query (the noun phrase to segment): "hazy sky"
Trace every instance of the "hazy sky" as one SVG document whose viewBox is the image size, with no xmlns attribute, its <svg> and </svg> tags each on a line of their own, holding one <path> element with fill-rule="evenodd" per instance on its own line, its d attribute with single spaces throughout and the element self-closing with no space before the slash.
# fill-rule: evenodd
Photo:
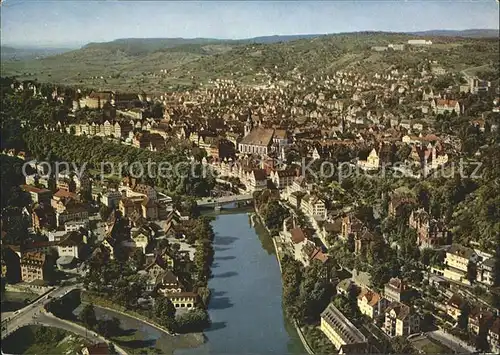
<svg viewBox="0 0 500 355">
<path fill-rule="evenodd" d="M 107 41 L 119 38 L 142 37 L 178 37 L 243 38 L 279 34 L 311 34 L 345 32 L 369 30 L 386 31 L 412 31 L 442 29 L 498 28 L 499 6 L 497 0 L 435 0 L 419 0 L 313 1 L 225 1 L 183 1 L 111 1 L 63 0 L 55 1 L 33 0 L 4 0 L 1 9 L 1 40 L 4 45 L 79 45 L 91 42 Z"/>
</svg>

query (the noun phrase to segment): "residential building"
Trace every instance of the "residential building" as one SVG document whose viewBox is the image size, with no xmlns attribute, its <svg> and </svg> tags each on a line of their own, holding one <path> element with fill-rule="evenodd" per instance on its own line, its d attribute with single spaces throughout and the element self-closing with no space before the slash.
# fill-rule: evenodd
<svg viewBox="0 0 500 355">
<path fill-rule="evenodd" d="M 448 300 L 446 304 L 446 313 L 452 318 L 457 322 L 464 309 L 467 304 L 465 300 L 457 294 L 453 294 Z"/>
<path fill-rule="evenodd" d="M 30 195 L 31 199 L 33 203 L 39 203 L 43 202 L 50 203 L 50 201 L 52 197 L 52 193 L 50 190 L 29 185 L 21 185 L 21 189 Z"/>
<path fill-rule="evenodd" d="M 379 294 L 370 290 L 363 288 L 358 296 L 357 301 L 358 308 L 360 309 L 361 313 L 373 319 L 384 312 L 389 302 L 388 300 L 384 298 Z"/>
<path fill-rule="evenodd" d="M 322 220 L 326 219 L 327 213 L 326 207 L 324 201 L 316 195 L 311 194 L 307 193 L 301 200 L 301 209 L 305 214 L 318 220 Z"/>
<path fill-rule="evenodd" d="M 294 169 L 288 169 L 286 170 L 276 170 L 272 172 L 270 176 L 271 180 L 278 189 L 283 189 L 288 187 L 292 185 L 296 176 L 297 176 L 297 171 Z"/>
<path fill-rule="evenodd" d="M 375 170 L 379 169 L 380 165 L 380 160 L 379 153 L 378 155 L 376 148 L 372 149 L 368 156 L 366 160 L 358 160 L 357 165 L 361 168 L 365 170 Z"/>
<path fill-rule="evenodd" d="M 475 307 L 470 310 L 468 317 L 468 332 L 476 336 L 480 334 L 488 333 L 486 332 L 491 326 L 493 322 L 494 318 L 494 314 L 486 309 L 482 309 L 479 307 Z"/>
<path fill-rule="evenodd" d="M 89 224 L 89 221 L 87 220 L 80 220 L 78 221 L 68 221 L 64 223 L 65 232 L 69 232 L 78 231 L 81 229 L 87 229 Z"/>
<path fill-rule="evenodd" d="M 118 207 L 119 202 L 122 198 L 122 194 L 120 191 L 108 190 L 104 192 L 103 192 L 100 199 L 101 203 L 110 208 L 114 208 Z"/>
<path fill-rule="evenodd" d="M 39 231 L 43 229 L 51 229 L 55 227 L 56 223 L 54 210 L 49 203 L 45 202 L 46 203 L 40 203 L 34 206 L 31 216 L 32 218 L 32 226 L 35 231 Z"/>
<path fill-rule="evenodd" d="M 450 113 L 455 112 L 458 116 L 462 113 L 460 104 L 459 102 L 455 100 L 443 99 L 437 99 L 432 101 L 431 102 L 431 106 L 435 114 L 439 114 Z"/>
<path fill-rule="evenodd" d="M 31 282 L 35 280 L 46 280 L 50 271 L 48 270 L 49 264 L 45 254 L 40 252 L 27 252 L 22 255 L 20 264 L 21 266 L 21 275 L 22 281 L 27 282 Z"/>
<path fill-rule="evenodd" d="M 261 169 L 254 169 L 249 173 L 248 180 L 248 189 L 251 191 L 259 191 L 264 189 L 267 188 L 267 176 L 265 170 Z"/>
<path fill-rule="evenodd" d="M 177 292 L 173 293 L 165 294 L 164 297 L 168 298 L 172 303 L 176 309 L 182 309 L 189 310 L 195 308 L 198 302 L 198 295 L 193 292 Z"/>
<path fill-rule="evenodd" d="M 389 282 L 384 286 L 384 297 L 392 302 L 405 302 L 409 300 L 412 296 L 415 290 L 411 289 L 406 282 L 398 278 L 391 278 Z"/>
<path fill-rule="evenodd" d="M 320 329 L 327 337 L 338 351 L 340 354 L 351 353 L 359 354 L 360 353 L 368 353 L 368 340 L 331 302 L 321 314 L 321 318 Z"/>
<path fill-rule="evenodd" d="M 494 275 L 493 275 L 495 259 L 494 257 L 491 257 L 477 264 L 477 272 L 476 281 L 481 283 L 487 286 L 493 286 L 494 281 L 493 279 Z"/>
<path fill-rule="evenodd" d="M 471 262 L 474 263 L 477 261 L 477 255 L 473 249 L 457 244 L 452 244 L 450 248 L 447 250 L 446 254 L 445 265 L 450 269 L 455 269 L 459 270 L 463 272 L 467 272 L 469 263 Z"/>
<path fill-rule="evenodd" d="M 489 342 L 491 352 L 495 354 L 499 354 L 500 352 L 500 318 L 497 317 L 488 332 L 487 338 L 488 344 Z"/>
<path fill-rule="evenodd" d="M 384 332 L 391 337 L 400 336 L 407 337 L 412 334 L 419 332 L 420 328 L 420 320 L 418 315 L 413 312 L 409 306 L 399 302 L 392 302 L 387 308 L 385 312 L 385 322 L 383 328 Z"/>
<path fill-rule="evenodd" d="M 447 240 L 447 231 L 443 222 L 432 218 L 423 208 L 412 211 L 409 220 L 409 226 L 417 231 L 417 245 L 421 248 L 434 248 L 446 244 Z"/>
</svg>

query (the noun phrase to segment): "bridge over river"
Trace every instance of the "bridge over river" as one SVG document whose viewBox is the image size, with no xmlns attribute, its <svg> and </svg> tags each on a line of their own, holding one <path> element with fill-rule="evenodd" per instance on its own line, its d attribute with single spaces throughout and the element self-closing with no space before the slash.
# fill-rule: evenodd
<svg viewBox="0 0 500 355">
<path fill-rule="evenodd" d="M 210 198 L 205 198 L 197 200 L 197 205 L 200 207 L 214 207 L 232 203 L 237 202 L 247 202 L 253 200 L 253 194 L 245 194 L 226 196 L 216 198 L 214 197 Z"/>
</svg>

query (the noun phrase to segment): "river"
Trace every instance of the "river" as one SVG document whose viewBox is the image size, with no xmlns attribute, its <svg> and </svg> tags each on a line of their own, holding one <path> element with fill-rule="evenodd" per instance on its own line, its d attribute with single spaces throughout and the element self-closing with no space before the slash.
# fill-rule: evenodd
<svg viewBox="0 0 500 355">
<path fill-rule="evenodd" d="M 216 235 L 214 242 L 215 257 L 212 269 L 213 277 L 208 281 L 212 294 L 208 309 L 212 322 L 211 328 L 205 332 L 208 341 L 199 348 L 176 350 L 175 355 L 234 354 L 260 354 L 306 354 L 294 326 L 285 319 L 282 307 L 282 298 L 281 275 L 271 239 L 259 225 L 255 228 L 250 225 L 250 220 L 247 213 L 219 215 L 212 224 Z"/>
</svg>

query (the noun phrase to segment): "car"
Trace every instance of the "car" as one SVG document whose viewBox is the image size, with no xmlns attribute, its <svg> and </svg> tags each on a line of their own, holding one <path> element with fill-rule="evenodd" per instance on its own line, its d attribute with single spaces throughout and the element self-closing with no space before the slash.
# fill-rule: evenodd
<svg viewBox="0 0 500 355">
<path fill-rule="evenodd" d="M 18 310 L 14 312 L 14 316 L 15 315 L 19 314 L 20 311 Z"/>
</svg>

